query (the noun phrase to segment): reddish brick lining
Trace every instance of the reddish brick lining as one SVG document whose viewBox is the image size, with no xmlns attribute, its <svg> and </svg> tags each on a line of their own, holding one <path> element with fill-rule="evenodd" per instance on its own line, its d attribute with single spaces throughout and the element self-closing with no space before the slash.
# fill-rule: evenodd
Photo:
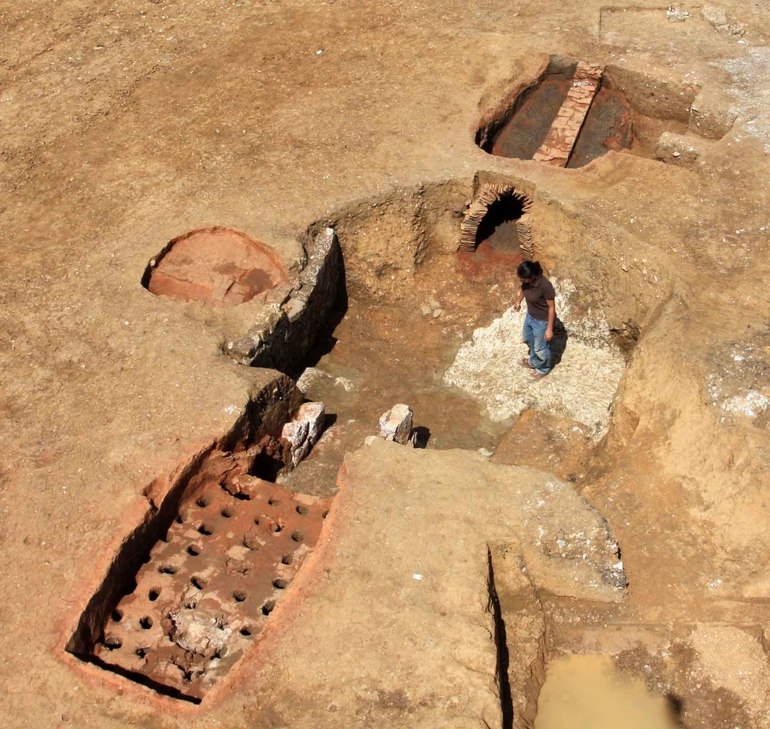
<svg viewBox="0 0 770 729">
<path fill-rule="evenodd" d="M 516 198 L 522 205 L 523 212 L 520 218 L 516 220 L 516 225 L 520 248 L 523 257 L 528 260 L 533 259 L 534 249 L 529 213 L 532 201 L 525 195 L 516 191 L 513 186 L 499 183 L 485 183 L 481 187 L 470 206 L 461 227 L 460 241 L 458 251 L 474 252 L 477 246 L 477 237 L 478 229 L 490 206 L 497 201 L 507 197 Z"/>
<path fill-rule="evenodd" d="M 595 95 L 599 88 L 604 67 L 580 61 L 577 66 L 571 87 L 543 143 L 533 156 L 533 160 L 561 167 L 566 166 Z"/>
</svg>

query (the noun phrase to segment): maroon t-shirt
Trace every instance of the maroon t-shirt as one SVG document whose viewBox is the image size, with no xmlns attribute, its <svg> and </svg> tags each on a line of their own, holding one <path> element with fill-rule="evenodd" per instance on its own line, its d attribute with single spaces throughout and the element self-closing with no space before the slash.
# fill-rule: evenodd
<svg viewBox="0 0 770 729">
<path fill-rule="evenodd" d="M 548 308 L 547 301 L 553 301 L 555 298 L 555 291 L 551 283 L 545 276 L 541 275 L 532 283 L 522 283 L 522 290 L 526 299 L 528 312 L 533 319 L 548 321 Z"/>
</svg>

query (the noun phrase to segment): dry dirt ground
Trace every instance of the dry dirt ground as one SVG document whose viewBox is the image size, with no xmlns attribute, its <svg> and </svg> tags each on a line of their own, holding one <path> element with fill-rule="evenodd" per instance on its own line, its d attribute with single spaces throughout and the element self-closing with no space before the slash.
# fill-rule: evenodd
<svg viewBox="0 0 770 729">
<path fill-rule="evenodd" d="M 768 727 L 770 382 L 770 194 L 770 8 L 764 0 L 715 3 L 708 17 L 692 6 L 690 18 L 675 22 L 660 3 L 638 1 L 624 13 L 590 2 L 277 2 L 34 0 L 0 4 L 0 217 L 4 232 L 0 297 L 0 439 L 0 611 L 4 726 L 42 727 L 505 726 L 507 721 L 493 617 L 517 625 L 515 601 L 491 608 L 487 541 L 520 541 L 527 530 L 506 532 L 506 493 L 554 478 L 606 519 L 620 546 L 629 587 L 620 603 L 538 584 L 537 609 L 549 627 L 538 646 L 540 665 L 559 652 L 603 652 L 677 701 L 685 727 Z M 348 410 L 358 425 L 327 446 L 335 471 L 348 450 L 339 501 L 304 582 L 288 593 L 279 626 L 201 706 L 184 705 L 70 656 L 62 649 L 122 541 L 146 511 L 145 487 L 230 430 L 271 374 L 238 365 L 222 353 L 223 332 L 212 310 L 153 296 L 139 284 L 147 262 L 177 235 L 204 225 L 227 225 L 269 243 L 290 267 L 299 254 L 297 237 L 315 220 L 336 224 L 346 260 L 352 315 L 340 325 L 357 346 L 390 327 L 389 347 L 425 347 L 437 380 L 472 327 L 486 326 L 512 302 L 503 285 L 459 328 L 423 322 L 418 304 L 430 295 L 450 296 L 456 264 L 450 244 L 476 173 L 496 172 L 533 191 L 535 248 L 551 274 L 575 283 L 575 319 L 597 312 L 624 337 L 629 363 L 611 407 L 608 434 L 597 442 L 577 424 L 532 410 L 504 427 L 483 426 L 483 398 L 461 408 L 455 391 L 412 404 L 434 439 L 426 454 L 381 443 L 360 447 L 392 389 Z M 530 79 L 553 53 L 624 67 L 675 89 L 703 88 L 703 106 L 727 131 L 721 138 L 690 137 L 700 157 L 664 162 L 615 151 L 580 169 L 564 170 L 487 155 L 473 141 L 478 123 L 523 79 Z M 403 264 L 400 200 L 444 183 L 424 268 Z M 514 695 L 515 720 L 531 719 L 533 704 Z M 327 355 L 343 376 L 353 361 L 341 350 Z M 495 450 L 491 464 L 482 457 L 442 447 Z M 507 666 L 511 687 L 519 686 L 515 649 Z M 390 201 L 382 219 L 372 218 L 372 201 Z M 419 358 L 411 351 L 405 375 L 419 372 Z M 374 317 L 371 333 L 353 316 Z"/>
</svg>

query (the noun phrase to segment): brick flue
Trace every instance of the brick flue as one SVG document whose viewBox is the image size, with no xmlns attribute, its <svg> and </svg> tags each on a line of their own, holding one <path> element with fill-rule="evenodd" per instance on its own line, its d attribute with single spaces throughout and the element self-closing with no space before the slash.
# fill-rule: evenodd
<svg viewBox="0 0 770 729">
<path fill-rule="evenodd" d="M 533 156 L 533 160 L 556 166 L 565 167 L 569 159 L 592 102 L 599 88 L 603 71 L 603 66 L 590 64 L 580 61 L 577 66 L 571 87 L 541 146 Z"/>
</svg>

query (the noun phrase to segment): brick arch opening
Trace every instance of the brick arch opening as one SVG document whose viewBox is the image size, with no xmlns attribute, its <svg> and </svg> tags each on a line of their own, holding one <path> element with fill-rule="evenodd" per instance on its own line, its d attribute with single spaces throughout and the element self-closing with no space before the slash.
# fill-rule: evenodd
<svg viewBox="0 0 770 729">
<path fill-rule="evenodd" d="M 527 260 L 533 260 L 534 250 L 529 212 L 531 207 L 531 201 L 528 196 L 516 190 L 513 185 L 497 183 L 484 183 L 470 205 L 462 223 L 458 251 L 474 252 L 480 243 L 493 235 L 495 229 L 498 225 L 511 222 L 514 224 L 517 241 L 522 257 Z"/>
</svg>

